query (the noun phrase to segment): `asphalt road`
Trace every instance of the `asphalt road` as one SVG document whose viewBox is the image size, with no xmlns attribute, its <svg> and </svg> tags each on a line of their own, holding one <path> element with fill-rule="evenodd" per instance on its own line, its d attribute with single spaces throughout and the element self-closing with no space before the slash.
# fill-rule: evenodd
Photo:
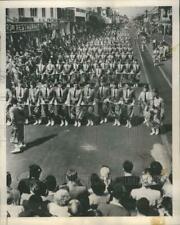
<svg viewBox="0 0 180 225">
<path fill-rule="evenodd" d="M 76 128 L 71 125 L 67 127 L 61 127 L 57 125 L 53 127 L 37 126 L 29 125 L 25 127 L 25 140 L 27 144 L 27 148 L 23 153 L 17 154 L 11 154 L 10 152 L 13 147 L 9 140 L 11 128 L 7 127 L 7 170 L 11 172 L 15 186 L 20 178 L 27 176 L 28 170 L 28 166 L 32 163 L 37 163 L 43 168 L 42 178 L 50 174 L 55 175 L 59 184 L 64 181 L 66 170 L 69 168 L 76 168 L 83 183 L 88 184 L 90 175 L 94 172 L 98 173 L 101 165 L 108 165 L 111 169 L 112 173 L 112 177 L 119 176 L 122 172 L 122 164 L 126 159 L 133 161 L 134 165 L 134 171 L 136 174 L 140 174 L 144 168 L 148 167 L 150 162 L 153 160 L 159 160 L 167 171 L 171 171 L 171 154 L 168 150 L 161 136 L 149 136 L 150 130 L 136 120 L 132 129 L 129 129 L 123 126 L 121 127 L 113 127 L 111 123 L 90 127 L 83 126 L 79 128 Z M 166 109 L 165 124 L 162 133 L 171 146 L 171 125 L 172 115 L 171 103 L 172 95 L 171 90 L 164 78 L 160 73 L 158 68 L 154 68 L 151 57 L 148 51 L 142 52 L 142 56 L 145 72 L 144 70 L 139 53 L 137 42 L 135 41 L 133 35 L 133 46 L 135 55 L 138 59 L 141 65 L 142 71 L 141 82 L 146 83 L 145 70 L 147 74 L 150 81 L 151 85 L 159 90 L 161 95 L 165 101 Z M 139 87 L 136 93 L 139 93 L 140 89 Z M 132 28 L 132 34 L 135 32 Z"/>
<path fill-rule="evenodd" d="M 162 62 L 160 66 L 156 66 L 156 68 L 153 64 L 152 57 L 152 50 L 150 46 L 152 46 L 147 44 L 144 52 L 143 53 L 140 49 L 140 43 L 139 39 L 134 40 L 136 39 L 133 38 L 137 36 L 136 33 L 135 26 L 132 25 L 130 31 L 132 39 L 133 39 L 134 47 L 133 49 L 137 56 L 141 65 L 142 75 L 142 80 L 146 82 L 148 81 L 151 87 L 155 88 L 159 91 L 160 95 L 163 99 L 165 104 L 165 112 L 164 125 L 162 129 L 161 133 L 166 135 L 169 143 L 172 144 L 172 59 L 170 58 L 166 61 Z"/>
</svg>

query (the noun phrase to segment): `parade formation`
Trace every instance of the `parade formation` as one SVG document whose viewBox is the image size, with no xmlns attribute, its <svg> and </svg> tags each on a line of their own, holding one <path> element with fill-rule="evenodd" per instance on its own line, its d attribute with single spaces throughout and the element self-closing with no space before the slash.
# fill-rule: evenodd
<svg viewBox="0 0 180 225">
<path fill-rule="evenodd" d="M 77 8 L 73 7 L 57 8 L 7 8 L 6 13 L 6 115 L 7 203 L 7 217 L 51 217 L 144 216 L 173 216 L 172 203 L 173 175 L 172 170 L 172 89 L 172 8 L 167 6 L 157 7 L 128 7 L 123 8 L 99 7 Z"/>
<path fill-rule="evenodd" d="M 16 102 L 21 109 L 25 124 L 53 126 L 56 124 L 62 126 L 68 126 L 71 122 L 75 127 L 79 127 L 83 124 L 89 126 L 106 123 L 113 120 L 113 126 L 121 126 L 123 123 L 127 128 L 131 128 L 134 114 L 134 109 L 137 105 L 139 109 L 139 115 L 144 117 L 144 123 L 152 129 L 150 135 L 158 135 L 164 114 L 164 107 L 163 100 L 159 95 L 157 90 L 150 90 L 147 83 L 145 84 L 141 93 L 137 97 L 137 91 L 140 85 L 140 79 L 142 74 L 139 62 L 134 56 L 130 36 L 127 28 L 108 27 L 100 34 L 94 34 L 84 35 L 77 40 L 75 37 L 69 39 L 63 49 L 56 40 L 48 40 L 42 43 L 39 49 L 27 50 L 26 49 L 13 53 L 7 52 L 7 80 L 9 81 L 7 91 L 7 125 L 15 126 L 15 130 L 12 131 L 16 137 L 16 123 L 19 123 L 19 118 L 14 116 L 14 109 L 13 104 Z M 20 147 L 22 145 L 20 140 Z"/>
</svg>

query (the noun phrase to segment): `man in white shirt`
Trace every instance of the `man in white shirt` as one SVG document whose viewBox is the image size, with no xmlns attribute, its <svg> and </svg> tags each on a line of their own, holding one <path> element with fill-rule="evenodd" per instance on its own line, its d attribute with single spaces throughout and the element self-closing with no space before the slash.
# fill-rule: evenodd
<svg viewBox="0 0 180 225">
<path fill-rule="evenodd" d="M 149 201 L 150 206 L 156 206 L 160 200 L 161 199 L 161 195 L 160 191 L 151 189 L 152 188 L 148 187 L 146 183 L 142 180 L 142 186 L 143 187 L 134 189 L 131 191 L 131 195 L 133 199 L 138 200 L 142 198 L 147 198 Z"/>
</svg>

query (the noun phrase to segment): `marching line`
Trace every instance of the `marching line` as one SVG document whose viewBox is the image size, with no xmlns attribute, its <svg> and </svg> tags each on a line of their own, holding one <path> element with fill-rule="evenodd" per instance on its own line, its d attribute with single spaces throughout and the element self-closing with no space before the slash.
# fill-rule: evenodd
<svg viewBox="0 0 180 225">
<path fill-rule="evenodd" d="M 160 65 L 158 67 L 162 75 L 168 84 L 171 89 L 172 89 L 172 85 L 166 74 Z M 151 58 L 152 58 L 151 52 L 150 51 L 148 47 L 145 48 L 147 49 L 149 54 L 150 54 Z"/>
<path fill-rule="evenodd" d="M 172 148 L 169 142 L 168 141 L 167 135 L 165 134 L 160 134 L 161 140 L 164 146 L 166 146 L 167 151 L 171 159 L 172 159 Z M 140 57 L 144 71 L 145 77 L 148 84 L 149 84 L 150 90 L 152 90 L 152 88 L 150 80 L 147 74 L 148 74 L 146 69 L 144 63 L 140 50 L 138 43 L 137 42 L 137 46 Z"/>
</svg>

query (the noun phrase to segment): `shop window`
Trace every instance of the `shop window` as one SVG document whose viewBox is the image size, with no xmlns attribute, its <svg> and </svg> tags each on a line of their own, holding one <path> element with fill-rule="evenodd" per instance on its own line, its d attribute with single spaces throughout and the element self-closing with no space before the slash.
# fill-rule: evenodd
<svg viewBox="0 0 180 225">
<path fill-rule="evenodd" d="M 42 8 L 42 17 L 46 17 L 46 13 L 45 8 Z"/>
<path fill-rule="evenodd" d="M 50 13 L 51 17 L 55 16 L 53 14 L 53 8 L 50 8 Z"/>
<path fill-rule="evenodd" d="M 30 16 L 33 17 L 37 17 L 37 8 L 31 8 L 30 11 Z"/>
<path fill-rule="evenodd" d="M 24 8 L 18 8 L 18 11 L 19 17 L 24 17 Z"/>
</svg>

